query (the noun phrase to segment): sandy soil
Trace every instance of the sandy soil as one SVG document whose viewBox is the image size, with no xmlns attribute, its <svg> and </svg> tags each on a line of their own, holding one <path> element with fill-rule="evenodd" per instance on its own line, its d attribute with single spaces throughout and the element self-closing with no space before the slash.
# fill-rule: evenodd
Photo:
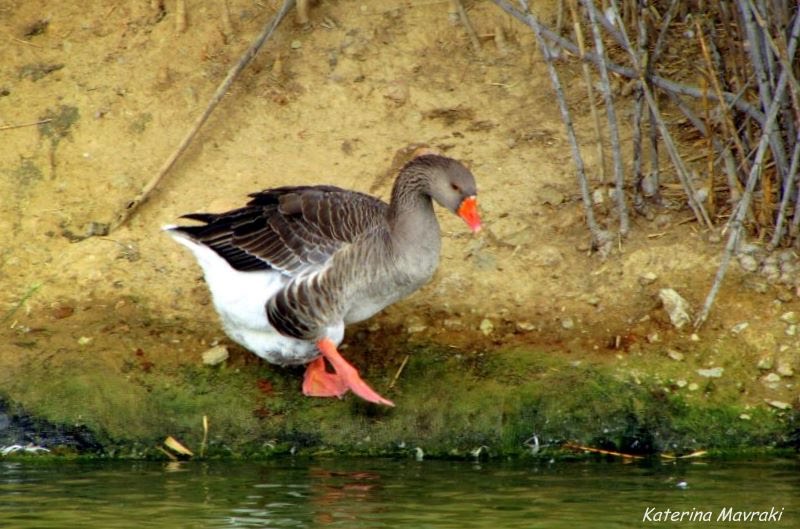
<svg viewBox="0 0 800 529">
<path fill-rule="evenodd" d="M 527 31 L 487 2 L 476 3 L 469 12 L 483 43 L 480 53 L 473 52 L 462 29 L 448 18 L 447 2 L 379 0 L 323 2 L 312 11 L 312 27 L 300 27 L 291 17 L 240 78 L 161 187 L 125 227 L 104 236 L 83 238 L 107 223 L 142 188 L 178 144 L 229 69 L 277 8 L 278 1 L 229 0 L 232 29 L 224 26 L 219 1 L 189 0 L 187 30 L 176 33 L 174 1 L 168 0 L 162 12 L 148 2 L 67 4 L 32 0 L 0 1 L 0 27 L 5 51 L 0 58 L 0 125 L 25 125 L 50 118 L 48 123 L 1 130 L 0 169 L 0 337 L 0 392 L 25 401 L 24 379 L 52 385 L 63 368 L 97 378 L 118 376 L 130 362 L 160 367 L 200 363 L 201 353 L 217 340 L 224 341 L 199 271 L 189 254 L 159 231 L 185 212 L 225 210 L 242 204 L 248 192 L 285 184 L 328 183 L 389 197 L 393 166 L 413 145 L 426 144 L 467 163 L 478 177 L 485 231 L 473 238 L 460 220 L 442 212 L 445 254 L 433 283 L 349 334 L 356 350 L 362 341 L 373 351 L 362 356 L 395 370 L 405 343 L 432 342 L 496 354 L 515 346 L 634 369 L 675 350 L 686 356 L 686 380 L 696 380 L 695 367 L 724 366 L 728 371 L 720 382 L 738 386 L 745 404 L 763 405 L 766 398 L 797 404 L 795 379 L 790 375 L 769 386 L 756 365 L 765 357 L 799 370 L 798 342 L 778 316 L 799 307 L 792 291 L 732 270 L 710 320 L 698 337 L 673 329 L 657 298 L 658 288 L 674 287 L 696 307 L 703 301 L 718 263 L 720 243 L 711 243 L 678 200 L 657 210 L 654 221 L 635 216 L 632 232 L 605 261 L 590 252 L 570 154 L 545 69 Z M 562 63 L 581 140 L 588 146 L 592 135 L 577 66 Z M 606 203 L 596 206 L 601 219 L 614 229 L 614 213 Z M 590 169 L 596 165 L 592 148 L 583 152 Z M 750 326 L 737 335 L 729 329 L 745 320 Z M 249 362 L 246 353 L 234 349 L 234 361 Z M 499 47 L 493 37 L 500 31 L 506 39 Z"/>
</svg>

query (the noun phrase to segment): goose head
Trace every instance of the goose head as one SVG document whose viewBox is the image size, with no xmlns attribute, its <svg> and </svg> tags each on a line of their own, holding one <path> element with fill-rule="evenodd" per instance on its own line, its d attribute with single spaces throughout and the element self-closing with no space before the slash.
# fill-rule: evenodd
<svg viewBox="0 0 800 529">
<path fill-rule="evenodd" d="M 477 188 L 474 176 L 466 167 L 456 160 L 446 157 L 429 154 L 417 157 L 412 163 L 417 163 L 423 166 L 428 180 L 429 195 L 437 203 L 463 219 L 474 233 L 481 231 L 481 221 L 477 207 Z"/>
</svg>

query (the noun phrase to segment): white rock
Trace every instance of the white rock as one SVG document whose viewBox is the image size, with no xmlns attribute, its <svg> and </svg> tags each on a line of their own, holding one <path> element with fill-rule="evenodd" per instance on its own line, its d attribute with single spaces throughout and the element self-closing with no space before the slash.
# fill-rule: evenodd
<svg viewBox="0 0 800 529">
<path fill-rule="evenodd" d="M 222 345 L 218 345 L 209 349 L 202 353 L 202 360 L 204 365 L 213 366 L 223 363 L 229 358 L 229 352 L 226 346 Z"/>
<path fill-rule="evenodd" d="M 746 322 L 742 322 L 738 323 L 731 328 L 731 332 L 735 334 L 739 334 L 749 327 L 749 322 L 744 321 Z"/>
<path fill-rule="evenodd" d="M 528 332 L 533 331 L 537 328 L 536 327 L 533 323 L 526 321 L 516 322 L 516 327 L 519 331 Z"/>
<path fill-rule="evenodd" d="M 757 368 L 761 370 L 768 370 L 772 369 L 774 365 L 774 359 L 770 356 L 765 356 L 758 360 Z"/>
<path fill-rule="evenodd" d="M 485 336 L 489 336 L 494 330 L 494 326 L 490 319 L 484 318 L 479 325 L 479 329 Z"/>
<path fill-rule="evenodd" d="M 684 355 L 680 352 L 673 349 L 668 349 L 667 352 L 668 357 L 676 361 L 681 361 L 684 359 Z"/>
<path fill-rule="evenodd" d="M 738 261 L 742 269 L 748 272 L 755 272 L 758 268 L 758 262 L 752 255 L 746 254 L 740 254 L 738 257 Z"/>
<path fill-rule="evenodd" d="M 783 410 L 787 410 L 792 408 L 791 404 L 782 401 L 774 400 L 766 400 L 767 403 L 771 406 L 778 409 Z"/>
<path fill-rule="evenodd" d="M 673 289 L 669 288 L 659 290 L 659 296 L 667 312 L 674 327 L 679 329 L 691 321 L 690 310 L 689 303 Z"/>
<path fill-rule="evenodd" d="M 781 314 L 780 321 L 787 323 L 800 323 L 800 318 L 797 317 L 797 313 L 791 309 L 789 312 L 785 312 Z"/>
<path fill-rule="evenodd" d="M 710 378 L 720 378 L 724 372 L 724 368 L 720 367 L 713 367 L 715 368 L 701 369 L 697 369 L 697 374 L 703 377 Z"/>
<path fill-rule="evenodd" d="M 575 326 L 574 320 L 571 318 L 567 317 L 561 320 L 561 325 L 563 329 L 569 330 L 574 328 Z"/>
<path fill-rule="evenodd" d="M 766 384 L 776 383 L 780 381 L 781 379 L 780 375 L 779 375 L 775 373 L 769 373 L 761 378 L 762 382 Z"/>
<path fill-rule="evenodd" d="M 640 284 L 644 286 L 649 285 L 655 282 L 659 278 L 656 274 L 652 272 L 645 272 L 640 274 L 638 280 Z"/>
<path fill-rule="evenodd" d="M 776 371 L 780 376 L 785 377 L 791 377 L 794 375 L 794 371 L 790 364 L 786 362 L 780 362 L 777 367 Z"/>
</svg>

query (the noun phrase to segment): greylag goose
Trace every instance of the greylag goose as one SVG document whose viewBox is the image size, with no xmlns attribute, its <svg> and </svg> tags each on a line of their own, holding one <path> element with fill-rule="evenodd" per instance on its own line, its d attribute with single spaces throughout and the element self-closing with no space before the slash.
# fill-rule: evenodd
<svg viewBox="0 0 800 529">
<path fill-rule="evenodd" d="M 165 227 L 176 241 L 189 248 L 199 263 L 225 331 L 231 339 L 271 363 L 282 365 L 307 364 L 302 390 L 307 396 L 341 397 L 349 390 L 369 402 L 391 406 L 395 404 L 376 393 L 338 352 L 346 324 L 361 321 L 417 290 L 431 278 L 439 261 L 441 238 L 431 199 L 463 218 L 474 233 L 482 228 L 477 208 L 475 180 L 471 172 L 455 159 L 427 153 L 410 160 L 398 173 L 388 204 L 372 196 L 328 185 L 279 187 L 252 194 L 247 206 L 224 213 L 192 213 L 181 217 L 201 221 L 202 225 Z M 326 358 L 335 372 L 326 370 Z"/>
</svg>

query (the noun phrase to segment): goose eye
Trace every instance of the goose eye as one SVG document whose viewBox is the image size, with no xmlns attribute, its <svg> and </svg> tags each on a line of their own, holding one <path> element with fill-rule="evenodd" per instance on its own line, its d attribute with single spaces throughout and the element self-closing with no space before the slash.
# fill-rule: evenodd
<svg viewBox="0 0 800 529">
<path fill-rule="evenodd" d="M 450 183 L 452 190 L 457 191 L 457 192 L 460 191 L 460 187 L 455 183 Z"/>
</svg>

